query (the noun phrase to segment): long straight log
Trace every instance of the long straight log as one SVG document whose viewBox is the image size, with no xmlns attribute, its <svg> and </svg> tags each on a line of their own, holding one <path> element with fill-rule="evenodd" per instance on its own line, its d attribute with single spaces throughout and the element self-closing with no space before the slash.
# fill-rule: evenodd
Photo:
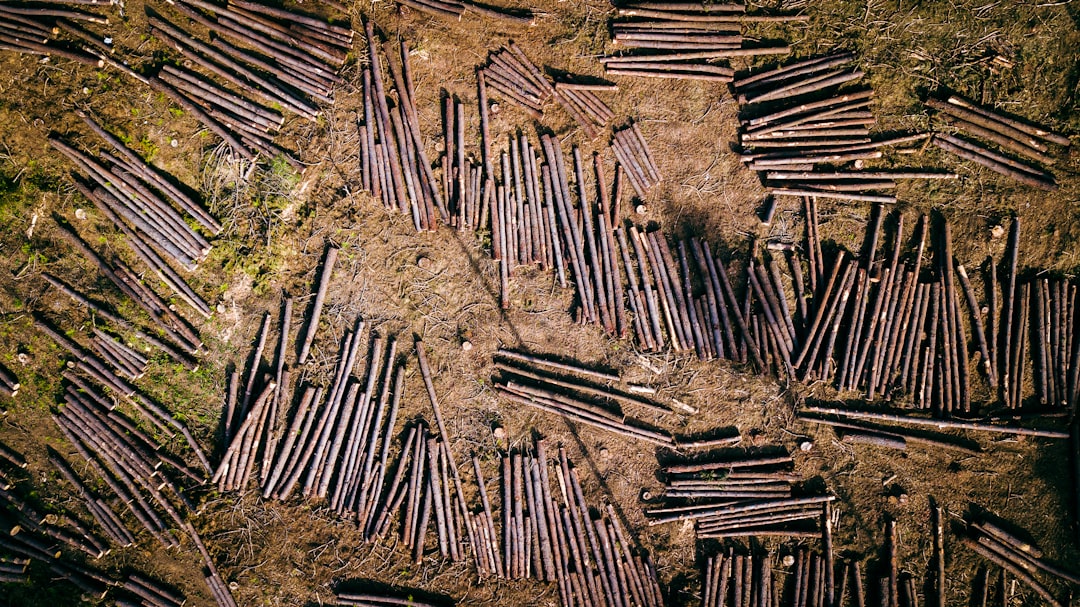
<svg viewBox="0 0 1080 607">
<path fill-rule="evenodd" d="M 1065 439 L 1069 437 L 1068 432 L 1055 430 L 1026 428 L 1013 426 L 1004 426 L 981 422 L 954 420 L 930 419 L 908 415 L 900 415 L 880 412 L 860 411 L 817 406 L 811 406 L 800 410 L 804 412 L 835 416 L 843 418 L 879 421 L 920 426 L 931 426 L 940 430 L 949 429 L 969 430 L 983 432 L 1012 434 L 1059 439 Z"/>
<path fill-rule="evenodd" d="M 338 251 L 337 247 L 329 246 L 322 265 L 320 280 L 315 296 L 311 314 L 298 355 L 297 364 L 302 365 L 306 362 L 317 330 L 330 280 L 336 260 Z"/>
</svg>

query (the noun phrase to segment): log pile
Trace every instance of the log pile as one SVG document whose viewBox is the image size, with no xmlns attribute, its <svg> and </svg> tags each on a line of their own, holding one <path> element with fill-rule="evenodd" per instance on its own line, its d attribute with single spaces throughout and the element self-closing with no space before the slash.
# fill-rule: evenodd
<svg viewBox="0 0 1080 607">
<path fill-rule="evenodd" d="M 467 12 L 490 18 L 523 25 L 534 25 L 534 20 L 532 14 L 529 10 L 512 8 L 494 7 L 484 4 L 475 3 L 468 0 L 398 0 L 401 5 L 438 17 L 455 21 L 461 21 Z"/>
<path fill-rule="evenodd" d="M 14 484 L 3 481 L 0 485 L 0 525 L 4 532 L 0 538 L 0 583 L 28 582 L 32 579 L 28 568 L 35 561 L 57 579 L 73 584 L 82 591 L 84 600 L 96 601 L 108 597 L 113 604 L 149 607 L 180 607 L 186 601 L 184 596 L 166 585 L 135 571 L 128 571 L 122 575 L 108 574 L 95 566 L 88 565 L 76 556 L 80 553 L 96 561 L 109 552 L 108 542 L 89 529 L 68 511 L 40 512 L 29 503 L 24 491 L 15 488 Z M 97 507 L 109 507 L 97 498 L 98 506 L 88 500 L 87 505 L 107 536 L 118 546 L 130 545 L 130 534 L 114 514 L 111 523 L 99 518 Z M 49 459 L 60 466 L 60 472 L 74 484 L 84 496 L 89 494 L 68 464 L 50 447 Z M 24 462 L 21 455 L 4 447 L 0 450 L 9 458 Z M 127 536 L 113 537 L 112 526 L 117 526 Z"/>
<path fill-rule="evenodd" d="M 241 87 L 230 89 L 190 68 L 183 66 L 164 65 L 152 83 L 179 105 L 192 113 L 209 129 L 228 143 L 235 153 L 249 160 L 253 160 L 260 155 L 268 159 L 284 158 L 294 169 L 301 170 L 301 166 L 289 153 L 273 142 L 284 121 L 284 115 L 272 105 L 252 100 L 237 92 L 247 90 Z"/>
<path fill-rule="evenodd" d="M 911 258 L 902 263 L 903 218 L 897 214 L 890 252 L 879 260 L 876 250 L 882 229 L 882 209 L 875 206 L 861 257 L 851 260 L 841 253 L 828 270 L 823 270 L 811 203 L 807 228 L 811 289 L 822 294 L 816 305 L 808 308 L 806 336 L 792 361 L 799 378 L 833 381 L 839 390 L 862 390 L 868 399 L 908 394 L 916 408 L 931 410 L 940 418 L 974 411 L 971 399 L 973 377 L 969 370 L 969 351 L 978 357 L 977 371 L 988 389 L 997 391 L 997 403 L 1011 410 L 1021 409 L 1027 400 L 1052 410 L 1076 401 L 1080 371 L 1080 344 L 1074 338 L 1077 288 L 1074 282 L 1048 275 L 1027 275 L 1019 264 L 1019 219 L 1013 220 L 1004 257 L 999 265 L 990 257 L 982 266 L 985 304 L 978 298 L 965 265 L 953 256 L 950 224 L 942 218 L 933 223 L 922 216 L 911 241 Z M 1033 395 L 1024 390 L 1026 373 L 1032 373 Z M 846 338 L 834 344 L 837 330 L 847 326 Z M 928 243 L 932 247 L 930 263 L 923 263 Z M 808 297 L 797 290 L 796 298 Z"/>
<path fill-rule="evenodd" d="M 6 488 L 0 488 L 0 511 L 6 524 L 13 525 L 6 528 L 13 537 L 24 533 L 36 540 L 60 546 L 65 550 L 73 550 L 84 554 L 95 560 L 102 558 L 111 551 L 106 540 L 89 530 L 76 519 L 63 513 L 43 513 L 27 502 L 24 496 L 9 483 L 5 482 Z"/>
<path fill-rule="evenodd" d="M 0 393 L 10 398 L 16 397 L 21 387 L 17 377 L 8 369 L 0 364 Z"/>
<path fill-rule="evenodd" d="M 1042 603 L 1056 607 L 1068 604 L 1068 600 L 1057 598 L 1044 580 L 1049 579 L 1056 583 L 1067 585 L 1080 585 L 1080 574 L 1058 564 L 1049 559 L 1037 545 L 1029 539 L 1030 535 L 1007 522 L 992 516 L 980 510 L 969 513 L 965 521 L 965 528 L 959 536 L 961 543 L 993 565 L 1000 567 L 1002 578 L 1007 574 L 1023 583 L 1041 599 Z M 984 571 L 981 593 L 985 595 L 988 585 L 988 576 Z"/>
<path fill-rule="evenodd" d="M 372 336 L 367 354 L 368 370 L 360 377 L 352 375 L 365 334 L 365 322 L 358 320 L 353 330 L 344 334 L 333 381 L 329 387 L 303 385 L 295 410 L 289 413 L 288 378 L 275 380 L 268 375 L 256 384 L 269 321 L 264 323 L 248 375 L 248 383 L 241 401 L 237 377 L 233 377 L 224 423 L 227 448 L 213 479 L 225 491 L 244 491 L 258 462 L 263 499 L 287 500 L 297 489 L 307 499 L 325 499 L 338 515 L 357 522 L 369 542 L 385 538 L 400 510 L 402 539 L 419 563 L 422 559 L 430 526 L 437 527 L 440 554 L 463 561 L 466 542 L 461 534 L 465 511 L 463 494 L 435 399 L 432 403 L 440 429 L 438 437 L 430 433 L 423 419 L 408 425 L 396 464 L 390 461 L 391 442 L 403 393 L 404 367 L 399 361 L 396 339 Z M 421 371 L 433 395 L 422 342 L 416 342 Z M 278 350 L 278 369 L 287 339 L 288 327 L 284 320 Z M 288 427 L 282 435 L 280 421 Z"/>
<path fill-rule="evenodd" d="M 605 83 L 592 83 L 574 82 L 575 78 L 555 81 L 555 94 L 558 101 L 582 128 L 589 139 L 594 139 L 615 116 L 613 112 L 596 93 L 604 91 L 618 91 L 617 85 Z"/>
<path fill-rule="evenodd" d="M 210 251 L 210 245 L 206 237 L 186 223 L 184 215 L 177 207 L 200 224 L 212 235 L 220 232 L 221 226 L 183 191 L 162 174 L 148 165 L 103 129 L 99 133 L 107 134 L 116 154 L 103 150 L 96 157 L 78 149 L 56 135 L 49 138 L 51 146 L 62 153 L 85 174 L 85 178 L 75 178 L 76 188 L 119 228 L 127 227 L 126 235 L 132 248 L 143 257 L 154 272 L 168 276 L 169 285 L 180 279 L 158 262 L 157 255 L 143 252 L 151 248 L 164 254 L 189 271 L 194 270 Z M 176 283 L 173 288 L 186 294 L 191 289 Z"/>
<path fill-rule="evenodd" d="M 793 484 L 802 480 L 791 470 L 792 458 L 786 452 L 774 451 L 743 453 L 738 457 L 712 455 L 703 459 L 681 460 L 662 463 L 661 469 L 665 482 L 661 506 L 644 510 L 651 526 L 679 521 L 693 521 L 698 539 L 775 536 L 786 537 L 816 537 L 822 533 L 817 525 L 833 496 L 793 495 Z"/>
<path fill-rule="evenodd" d="M 834 558 L 828 522 L 824 526 L 820 551 L 804 545 L 765 551 L 758 545 L 752 543 L 749 549 L 742 546 L 729 546 L 726 551 L 718 551 L 705 557 L 702 579 L 702 607 L 716 607 L 724 605 L 792 605 L 798 607 L 862 607 L 868 603 L 899 607 L 917 607 L 920 602 L 920 591 L 925 590 L 927 604 L 945 605 L 943 533 L 938 525 L 934 540 L 934 568 L 930 573 L 934 581 L 920 586 L 914 575 L 901 569 L 897 559 L 897 542 L 895 521 L 888 519 L 884 525 L 884 542 L 877 548 L 882 552 L 872 567 L 877 572 L 868 572 L 865 582 L 860 558 L 851 556 L 838 560 Z M 936 517 L 941 517 L 941 509 L 936 508 Z M 937 595 L 931 599 L 931 590 Z"/>
<path fill-rule="evenodd" d="M 34 325 L 43 333 L 49 337 L 72 357 L 71 370 L 64 372 L 63 377 L 81 390 L 89 392 L 93 390 L 87 382 L 73 371 L 77 371 L 106 389 L 116 397 L 137 410 L 144 421 L 153 425 L 159 431 L 169 436 L 176 434 L 170 428 L 174 428 L 181 433 L 204 470 L 209 471 L 209 462 L 188 428 L 158 404 L 138 392 L 135 387 L 111 370 L 103 360 L 66 336 L 43 317 L 36 314 L 32 317 Z M 109 402 L 103 397 L 99 401 L 103 403 Z"/>
<path fill-rule="evenodd" d="M 544 105 L 556 96 L 555 87 L 539 69 L 536 65 L 532 63 L 516 44 L 510 42 L 507 46 L 490 54 L 486 65 L 477 72 L 483 76 L 486 87 L 504 99 L 515 103 L 536 119 L 541 117 Z"/>
<path fill-rule="evenodd" d="M 597 91 L 617 90 L 611 85 L 574 83 L 572 77 L 567 81 L 553 81 L 534 64 L 512 40 L 507 46 L 489 54 L 487 63 L 476 71 L 481 89 L 482 130 L 486 133 L 487 90 L 489 86 L 496 95 L 519 106 L 534 118 L 540 119 L 547 103 L 554 100 L 579 124 L 588 138 L 595 139 L 614 117 L 612 110 L 596 95 Z"/>
<path fill-rule="evenodd" d="M 485 181 L 492 178 L 486 171 L 483 161 L 478 162 L 466 152 L 465 137 L 466 122 L 465 115 L 465 105 L 455 97 L 447 95 L 443 101 L 443 150 L 441 158 L 442 194 L 447 206 L 450 226 L 462 231 L 475 232 L 488 225 L 488 215 L 491 204 L 487 198 L 493 195 L 493 187 Z M 528 144 L 521 135 L 522 146 Z M 515 161 L 521 162 L 519 158 L 515 153 Z"/>
<path fill-rule="evenodd" d="M 802 564 L 818 557 L 814 552 L 809 559 L 810 551 L 804 548 L 796 551 L 794 568 L 796 589 L 792 597 L 794 601 L 782 601 L 785 583 L 773 571 L 774 552 L 757 553 L 729 547 L 727 552 L 708 556 L 704 564 L 702 595 L 702 607 L 720 607 L 724 605 L 739 605 L 746 607 L 753 605 L 785 605 L 822 607 L 822 602 L 813 602 L 816 592 L 807 593 L 811 600 L 800 602 L 800 592 L 805 583 Z M 808 581 L 817 582 L 817 573 L 820 569 L 814 560 L 813 577 Z"/>
<path fill-rule="evenodd" d="M 396 607 L 404 605 L 410 607 L 445 607 L 453 603 L 438 601 L 431 602 L 417 599 L 412 593 L 397 593 L 393 595 L 386 593 L 367 593 L 343 591 L 338 591 L 335 595 L 335 602 L 340 605 L 363 607 Z"/>
<path fill-rule="evenodd" d="M 671 413 L 670 409 L 611 388 L 603 388 L 568 375 L 552 375 L 552 371 L 566 373 L 566 365 L 554 366 L 552 362 L 542 358 L 507 350 L 499 350 L 495 363 L 500 374 L 495 380 L 495 387 L 502 397 L 512 402 L 562 416 L 569 420 L 588 425 L 629 438 L 662 446 L 675 447 L 675 438 L 667 432 L 650 428 L 624 414 L 618 407 L 624 405 L 651 412 Z M 577 367 L 573 371 L 579 375 L 588 370 Z M 590 377 L 596 378 L 595 371 Z"/>
<path fill-rule="evenodd" d="M 925 104 L 935 110 L 944 123 L 966 137 L 961 137 L 945 133 L 936 133 L 932 141 L 936 146 L 961 158 L 975 163 L 1027 185 L 1048 191 L 1058 189 L 1054 176 L 1041 167 L 1055 163 L 1048 145 L 1068 146 L 1071 140 L 1046 128 L 1015 119 L 985 108 L 963 98 L 953 95 L 944 100 L 928 98 Z M 995 145 L 998 149 L 990 149 L 989 144 Z"/>
<path fill-rule="evenodd" d="M 114 330 L 127 332 L 139 339 L 159 349 L 177 362 L 190 369 L 195 369 L 198 365 L 188 352 L 183 351 L 180 347 L 141 330 L 135 325 L 114 311 L 106 308 L 104 304 L 93 301 L 57 277 L 46 272 L 42 272 L 41 276 L 44 281 L 80 305 L 91 311 L 93 315 L 112 324 Z"/>
<path fill-rule="evenodd" d="M 627 177 L 638 196 L 644 198 L 650 189 L 662 180 L 657 164 L 653 161 L 649 148 L 635 121 L 626 128 L 614 130 L 610 148 L 618 161 L 625 170 Z"/>
<path fill-rule="evenodd" d="M 964 325 L 949 226 L 942 218 L 931 235 L 928 217 L 921 217 L 912 240 L 912 259 L 902 264 L 903 217 L 897 214 L 890 252 L 879 263 L 877 253 L 885 212 L 879 204 L 873 209 L 861 255 L 850 261 L 842 252 L 827 271 L 820 261 L 811 261 L 812 284 L 823 293 L 807 316 L 809 329 L 792 363 L 800 380 L 814 378 L 835 383 L 839 390 L 863 390 L 868 399 L 900 393 L 910 394 L 916 408 L 933 409 L 940 417 L 971 410 L 967 348 L 969 331 Z M 926 280 L 922 272 L 928 234 L 933 248 L 932 280 Z M 816 258 L 819 249 L 812 213 L 808 213 L 808 248 Z M 976 319 L 982 313 L 973 300 L 964 299 Z M 979 323 L 975 323 L 975 342 L 986 344 Z M 836 339 L 839 328 L 848 327 L 839 343 Z M 993 382 L 993 374 L 989 373 L 986 380 Z"/>
<path fill-rule="evenodd" d="M 617 201 L 620 193 L 618 183 L 610 196 L 606 188 L 606 182 L 599 157 L 593 156 L 593 167 L 595 204 L 586 185 L 586 172 L 579 148 L 573 148 L 574 173 L 580 214 L 574 209 L 563 153 L 557 138 L 545 135 L 541 140 L 548 167 L 541 167 L 541 175 L 545 175 L 545 202 L 553 202 L 555 221 L 550 222 L 553 230 L 558 225 L 559 235 L 552 233 L 552 241 L 563 240 L 554 246 L 556 253 L 556 271 L 562 284 L 566 273 L 558 253 L 564 252 L 576 287 L 582 322 L 600 324 L 609 335 L 622 335 L 625 331 L 621 294 L 622 284 L 615 255 L 613 228 L 619 212 Z"/>
<path fill-rule="evenodd" d="M 675 351 L 693 351 L 701 359 L 721 358 L 743 362 L 750 359 L 760 370 L 764 368 L 757 341 L 752 339 L 749 311 L 737 297 L 723 262 L 703 239 L 691 238 L 677 243 L 678 264 L 664 235 L 658 231 L 645 232 L 629 223 L 625 228 L 626 236 L 619 232 L 619 243 L 627 253 L 624 257 L 629 283 L 629 303 L 635 314 L 635 328 L 640 326 L 639 341 L 648 350 L 663 349 L 667 343 Z M 626 243 L 628 238 L 635 257 L 632 261 Z M 640 282 L 634 279 L 634 260 Z"/>
<path fill-rule="evenodd" d="M 387 66 L 393 87 L 389 87 L 382 64 L 379 41 L 373 25 L 369 20 L 365 28 L 370 62 L 363 72 L 364 119 L 360 129 L 360 174 L 363 190 L 382 201 L 385 208 L 411 217 L 416 231 L 434 231 L 437 226 L 436 210 L 444 223 L 450 221 L 442 189 L 435 177 L 425 149 L 425 141 L 421 135 L 409 62 L 409 50 L 403 40 L 397 50 L 388 42 L 384 47 Z M 391 111 L 390 93 L 396 92 L 396 104 Z M 399 56 L 400 66 L 390 59 L 395 53 Z"/>
<path fill-rule="evenodd" d="M 140 281 L 137 274 L 120 259 L 114 259 L 111 263 L 107 262 L 93 250 L 66 221 L 54 216 L 61 235 L 87 258 L 97 270 L 153 320 L 157 328 L 173 343 L 189 354 L 197 353 L 202 348 L 202 343 L 194 328 L 155 292 Z"/>
<path fill-rule="evenodd" d="M 642 553 L 625 533 L 613 506 L 600 508 L 601 518 L 594 519 L 583 492 L 577 472 L 561 448 L 554 468 L 559 494 L 552 493 L 548 457 L 543 439 L 537 439 L 532 453 L 510 452 L 501 457 L 501 543 L 497 534 L 478 459 L 473 461 L 484 509 L 473 517 L 475 534 L 483 540 L 474 551 L 480 573 L 515 579 L 529 578 L 557 583 L 562 605 L 662 605 L 662 599 L 654 566 L 648 554 Z"/>
<path fill-rule="evenodd" d="M 896 188 L 896 179 L 919 178 L 956 178 L 952 174 L 918 170 L 878 171 L 822 170 L 815 165 L 839 165 L 882 158 L 884 148 L 919 142 L 930 137 L 926 133 L 903 134 L 873 140 L 869 130 L 875 123 L 874 114 L 868 109 L 873 97 L 873 90 L 853 87 L 864 75 L 863 70 L 850 66 L 854 53 L 841 52 L 801 60 L 774 68 L 769 68 L 737 78 L 733 84 L 739 103 L 745 106 L 740 142 L 744 152 L 741 158 L 752 170 L 760 171 L 772 195 L 810 196 L 840 200 L 896 203 L 895 196 L 881 191 Z"/>
<path fill-rule="evenodd" d="M 206 232 L 216 236 L 222 230 L 218 221 L 206 211 L 185 186 L 175 183 L 174 179 L 145 161 L 87 114 L 80 110 L 79 115 L 90 129 L 111 146 L 114 153 L 105 150 L 99 151 L 99 158 L 108 164 L 102 165 L 84 153 L 72 155 L 76 150 L 58 140 L 55 146 L 84 170 L 89 170 L 90 181 L 77 177 L 73 179 L 77 190 L 118 228 L 132 251 L 173 293 L 205 318 L 210 318 L 211 307 L 161 255 L 166 256 L 189 271 L 210 251 L 208 243 L 187 225 L 180 211 L 184 212 Z M 108 182 L 109 173 L 95 172 L 95 168 L 103 168 L 126 180 Z"/>
<path fill-rule="evenodd" d="M 342 81 L 337 74 L 352 46 L 353 30 L 316 17 L 247 0 L 235 0 L 224 5 L 198 0 L 180 0 L 171 3 L 174 9 L 215 36 L 211 45 L 147 6 L 147 13 L 152 32 L 200 68 L 228 83 L 233 91 L 191 69 L 165 66 L 157 76 L 138 77 L 157 91 L 168 96 L 226 142 L 235 153 L 250 161 L 261 155 L 271 159 L 282 157 L 297 171 L 304 169 L 292 155 L 273 143 L 272 138 L 282 122 L 282 115 L 273 107 L 281 107 L 314 122 L 320 113 L 319 104 L 333 104 L 333 88 Z M 249 100 L 250 93 L 257 95 L 261 102 Z"/>
<path fill-rule="evenodd" d="M 690 2 L 653 2 L 643 1 L 620 6 L 617 10 L 618 19 L 612 23 L 612 46 L 628 49 L 627 53 L 600 58 L 607 75 L 694 80 L 725 83 L 733 80 L 734 70 L 728 66 L 718 65 L 712 61 L 734 57 L 786 54 L 790 52 L 789 46 L 747 46 L 741 24 L 755 22 L 803 21 L 808 17 L 800 15 L 747 15 L 745 4 L 710 4 Z"/>
<path fill-rule="evenodd" d="M 91 344 L 97 355 L 129 380 L 137 380 L 144 374 L 149 360 L 133 348 L 101 330 L 95 328 Z"/>
<path fill-rule="evenodd" d="M 5 557 L 0 560 L 0 583 L 11 584 L 21 584 L 29 581 L 29 576 L 27 570 L 31 560 L 27 558 L 11 557 Z"/>
<path fill-rule="evenodd" d="M 111 542 L 120 547 L 126 547 L 134 544 L 136 539 L 116 512 L 111 504 L 88 487 L 63 456 L 50 447 L 48 450 L 49 460 L 65 480 L 74 487 L 81 498 L 85 507 Z M 112 411 L 105 415 L 115 415 L 119 418 L 122 414 Z"/>
<path fill-rule="evenodd" d="M 179 459 L 164 452 L 155 441 L 137 430 L 130 420 L 109 411 L 107 399 L 73 380 L 82 392 L 70 388 L 65 395 L 65 405 L 53 419 L 74 448 L 126 506 L 149 533 L 166 547 L 179 546 L 176 533 L 183 533 L 192 540 L 202 555 L 204 567 L 203 574 L 216 601 L 222 607 L 235 607 L 235 602 L 216 568 L 199 535 L 188 519 L 196 508 L 188 496 L 187 488 L 176 482 L 175 473 L 179 473 L 200 484 L 205 480 L 202 474 L 191 470 Z M 160 466 L 164 464 L 175 472 L 170 474 Z M 162 598 L 160 604 L 177 604 Z"/>
<path fill-rule="evenodd" d="M 402 367 L 397 364 L 397 342 L 377 336 L 370 338 L 368 372 L 359 378 L 352 375 L 364 337 L 366 324 L 358 319 L 353 330 L 345 333 L 333 380 L 328 388 L 304 385 L 295 411 L 284 419 L 289 429 L 276 441 L 268 439 L 260 457 L 264 462 L 260 479 L 263 497 L 285 500 L 299 487 L 305 497 L 325 498 L 340 515 L 364 522 L 372 517 L 382 489 L 382 477 L 386 472 L 389 437 L 394 425 L 401 396 Z M 259 450 L 256 430 L 277 434 L 277 418 L 261 421 L 273 407 L 259 404 L 264 400 L 270 404 L 275 381 L 271 379 L 249 411 L 240 406 L 241 431 L 235 434 L 225 456 L 248 453 L 255 459 Z M 224 481 L 227 469 L 219 468 L 216 477 Z M 292 400 L 283 396 L 281 415 Z M 378 473 L 379 482 L 373 484 L 372 475 Z M 255 359 L 252 370 L 259 365 Z"/>
<path fill-rule="evenodd" d="M 275 103 L 309 120 L 315 120 L 320 112 L 316 103 L 333 104 L 333 87 L 342 81 L 336 74 L 352 47 L 353 32 L 350 28 L 329 23 L 323 19 L 246 0 L 232 0 L 223 6 L 201 0 L 176 0 L 171 4 L 177 11 L 217 36 L 211 46 L 150 9 L 146 10 L 152 31 L 195 63 L 243 90 L 254 91 L 268 103 Z"/>
<path fill-rule="evenodd" d="M 499 262 L 501 284 L 507 288 L 501 289 L 501 301 L 504 308 L 509 306 L 508 285 L 503 284 L 502 277 L 509 279 L 519 266 L 539 265 L 543 269 L 554 267 L 563 272 L 562 246 L 558 241 L 558 226 L 552 203 L 551 175 L 548 165 L 540 163 L 535 149 L 524 134 L 509 138 L 509 154 L 506 150 L 499 154 L 499 165 L 502 171 L 502 181 L 485 190 L 493 195 L 490 205 L 490 213 L 471 207 L 468 216 L 490 218 L 492 239 L 492 258 Z M 545 187 L 541 187 L 542 176 Z"/>
<path fill-rule="evenodd" d="M 105 46 L 98 41 L 96 36 L 87 32 L 83 24 L 108 24 L 110 19 L 99 14 L 71 8 L 68 2 L 38 2 L 30 3 L 5 1 L 0 3 L 0 49 L 28 54 L 63 58 L 97 68 L 105 67 L 108 49 L 100 49 Z M 62 31 L 75 40 L 69 40 L 57 38 Z"/>
</svg>

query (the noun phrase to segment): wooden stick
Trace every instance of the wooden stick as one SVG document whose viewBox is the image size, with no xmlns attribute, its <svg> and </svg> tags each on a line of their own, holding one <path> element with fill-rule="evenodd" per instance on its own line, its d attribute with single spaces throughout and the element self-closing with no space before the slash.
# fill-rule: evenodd
<svg viewBox="0 0 1080 607">
<path fill-rule="evenodd" d="M 1068 432 L 1055 430 L 1036 429 L 995 425 L 989 423 L 952 420 L 932 419 L 879 412 L 859 411 L 817 406 L 811 406 L 801 410 L 808 413 L 814 413 L 822 415 L 831 415 L 844 418 L 881 421 L 920 426 L 930 426 L 939 429 L 954 429 L 996 433 L 1002 433 L 1060 439 L 1068 439 Z"/>
<path fill-rule="evenodd" d="M 327 250 L 322 266 L 320 280 L 316 293 L 311 315 L 299 353 L 297 361 L 297 365 L 303 365 L 307 360 L 318 326 L 327 291 L 336 260 L 338 251 L 338 247 L 330 246 Z"/>
</svg>

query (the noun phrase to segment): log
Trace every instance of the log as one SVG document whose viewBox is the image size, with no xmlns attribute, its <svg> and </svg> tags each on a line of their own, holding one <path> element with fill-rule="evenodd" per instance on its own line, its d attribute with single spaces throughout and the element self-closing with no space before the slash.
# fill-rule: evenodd
<svg viewBox="0 0 1080 607">
<path fill-rule="evenodd" d="M 969 430 L 983 432 L 1013 434 L 1058 439 L 1065 439 L 1069 437 L 1068 432 L 1056 430 L 1027 428 L 1011 426 L 1004 426 L 981 422 L 956 420 L 930 419 L 908 415 L 900 415 L 882 412 L 858 411 L 818 406 L 810 406 L 801 410 L 802 412 L 836 416 L 843 418 L 868 420 L 934 427 L 940 430 L 949 429 Z"/>
<path fill-rule="evenodd" d="M 1052 132 L 1042 127 L 1028 124 L 980 107 L 960 97 L 953 95 L 948 98 L 948 103 L 961 107 L 992 120 L 1003 124 L 1020 131 L 1063 146 L 1069 146 L 1071 142 L 1069 138 Z"/>
<path fill-rule="evenodd" d="M 312 306 L 312 311 L 301 347 L 298 355 L 297 364 L 302 366 L 306 361 L 317 330 L 330 280 L 336 260 L 338 251 L 338 247 L 330 246 L 327 250 L 322 266 L 320 280 L 315 296 L 315 300 Z"/>
</svg>

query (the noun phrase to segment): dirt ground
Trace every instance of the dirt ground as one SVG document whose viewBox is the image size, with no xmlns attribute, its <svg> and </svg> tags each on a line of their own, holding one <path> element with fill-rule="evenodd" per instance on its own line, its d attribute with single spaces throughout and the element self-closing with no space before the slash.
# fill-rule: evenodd
<svg viewBox="0 0 1080 607">
<path fill-rule="evenodd" d="M 332 372 L 341 336 L 359 314 L 382 335 L 423 336 L 470 500 L 475 493 L 467 456 L 480 456 L 488 481 L 497 478 L 497 452 L 531 444 L 534 432 L 569 450 L 591 504 L 612 503 L 656 562 L 668 605 L 699 605 L 701 555 L 718 547 L 696 543 L 690 525 L 646 526 L 641 491 L 658 489 L 656 450 L 500 401 L 492 389 L 492 352 L 503 346 L 555 354 L 613 370 L 699 409 L 699 414 L 642 420 L 687 434 L 735 426 L 750 444 L 780 444 L 795 453 L 797 471 L 838 495 L 837 551 L 868 558 L 864 571 L 877 572 L 886 516 L 897 518 L 901 568 L 923 581 L 930 563 L 929 499 L 943 503 L 953 523 L 976 503 L 1027 529 L 1056 562 L 1080 564 L 1070 508 L 1067 443 L 972 434 L 986 452 L 972 457 L 912 444 L 904 454 L 840 442 L 831 431 L 795 421 L 793 409 L 806 398 L 842 399 L 827 385 L 787 385 L 726 362 L 701 362 L 689 355 L 641 354 L 630 340 L 609 340 L 598 328 L 576 325 L 570 316 L 571 294 L 537 269 L 515 275 L 511 309 L 499 310 L 497 269 L 477 236 L 448 229 L 417 235 L 410 222 L 359 191 L 357 113 L 362 111 L 357 66 L 367 55 L 359 35 L 334 104 L 315 124 L 291 115 L 278 142 L 308 165 L 302 175 L 272 164 L 246 174 L 194 120 L 148 89 L 112 71 L 0 52 L 0 362 L 16 372 L 24 387 L 17 399 L 1 401 L 0 439 L 32 460 L 25 484 L 40 503 L 69 507 L 77 501 L 46 464 L 45 445 L 68 451 L 48 412 L 57 408 L 63 353 L 32 327 L 27 312 L 41 309 L 65 330 L 85 336 L 92 318 L 45 285 L 38 275 L 46 269 L 130 317 L 141 317 L 58 234 L 51 213 L 66 217 L 100 252 L 132 260 L 112 229 L 71 187 L 66 162 L 45 143 L 51 131 L 96 146 L 73 109 L 89 109 L 152 162 L 201 192 L 225 227 L 208 259 L 188 279 L 217 311 L 207 322 L 177 306 L 199 329 L 207 351 L 194 373 L 158 357 L 137 386 L 183 418 L 208 452 L 220 452 L 217 435 L 229 368 L 245 368 L 265 310 L 275 317 L 286 293 L 306 312 L 326 243 L 342 249 L 311 361 L 293 378 L 326 379 Z M 755 37 L 788 40 L 798 57 L 851 48 L 875 90 L 879 132 L 935 127 L 921 102 L 930 92 L 953 91 L 1068 134 L 1080 134 L 1080 5 L 1070 2 L 825 1 L 766 3 L 759 8 L 803 10 L 809 23 L 749 26 Z M 319 605 L 331 602 L 334 583 L 357 579 L 437 593 L 465 605 L 557 605 L 554 585 L 477 578 L 472 567 L 429 556 L 418 568 L 395 540 L 372 546 L 319 502 L 270 502 L 207 491 L 194 521 L 240 605 Z M 802 242 L 802 215 L 797 199 L 783 199 L 771 226 L 762 226 L 754 214 L 766 191 L 731 149 L 737 138 L 737 105 L 725 85 L 620 78 L 620 92 L 600 94 L 619 118 L 637 120 L 664 178 L 645 201 L 647 212 L 633 221 L 658 224 L 669 233 L 702 235 L 733 259 L 744 258 L 748 236 Z M 530 28 L 468 15 L 459 23 L 433 19 L 383 1 L 352 5 L 352 27 L 371 17 L 387 36 L 403 36 L 411 48 L 420 122 L 432 158 L 441 138 L 440 98 L 445 90 L 467 103 L 469 154 L 479 155 L 474 68 L 493 50 L 513 39 L 541 67 L 601 77 L 597 56 L 612 50 L 608 25 L 615 12 L 605 1 L 533 2 L 537 23 Z M 1052 169 L 1062 187 L 1048 195 L 930 149 L 916 156 L 886 156 L 880 166 L 949 167 L 962 180 L 901 183 L 897 208 L 911 227 L 920 214 L 939 209 L 952 222 L 957 258 L 970 269 L 1006 247 L 993 228 L 1021 216 L 1021 265 L 1071 277 L 1080 266 L 1080 152 L 1065 149 Z M 146 541 L 102 559 L 105 570 L 139 569 L 176 585 L 194 605 L 211 605 L 192 545 L 164 552 Z M 118 54 L 139 68 L 173 55 L 148 34 L 141 0 L 105 9 Z M 539 123 L 504 101 L 492 121 L 493 136 L 551 131 L 614 164 L 605 135 L 590 142 L 560 109 L 551 106 Z M 819 202 L 822 238 L 857 252 L 869 206 Z M 65 605 L 72 591 L 37 571 L 32 585 L 0 585 L 0 605 Z M 966 605 L 979 558 L 948 539 L 948 603 Z M 401 420 L 432 416 L 416 365 L 410 356 Z M 1009 605 L 1037 604 L 1035 596 L 1018 585 Z M 334 11 L 311 0 L 301 10 L 330 15 Z M 737 70 L 766 62 L 735 60 Z M 495 439 L 494 427 L 507 429 L 505 442 Z"/>
</svg>

